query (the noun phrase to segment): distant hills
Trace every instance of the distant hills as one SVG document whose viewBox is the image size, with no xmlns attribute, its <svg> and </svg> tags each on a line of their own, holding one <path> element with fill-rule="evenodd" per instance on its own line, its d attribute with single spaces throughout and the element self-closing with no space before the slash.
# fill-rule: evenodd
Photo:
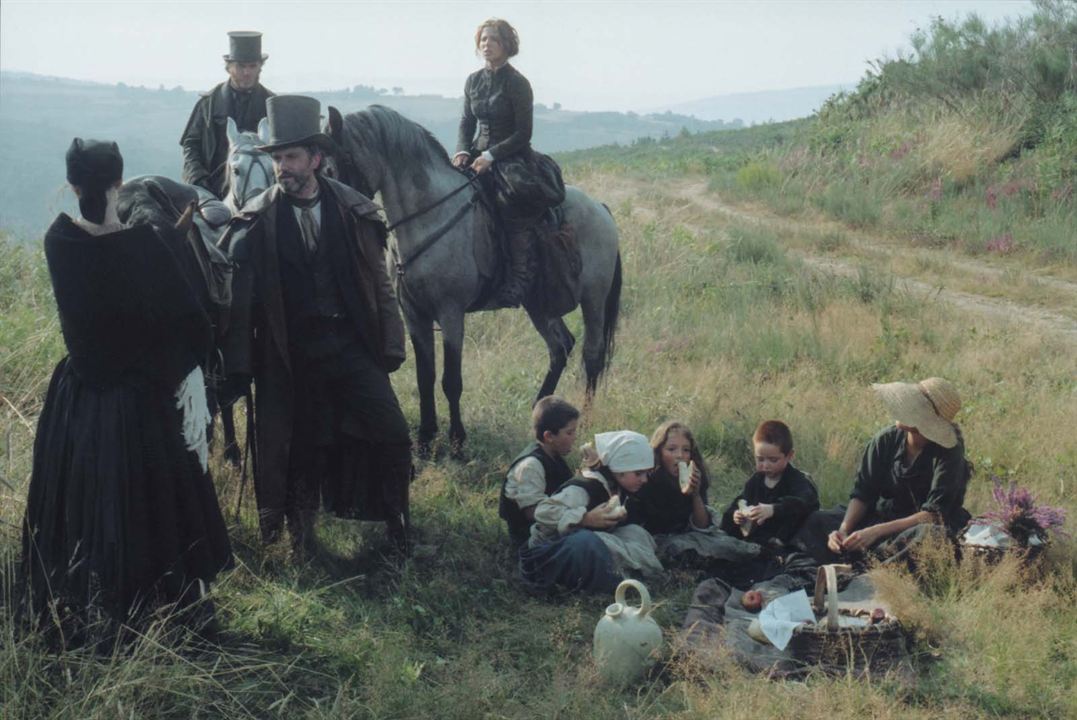
<svg viewBox="0 0 1077 720">
<path fill-rule="evenodd" d="M 37 238 L 56 212 L 75 207 L 69 193 L 64 192 L 64 153 L 73 136 L 117 140 L 125 156 L 125 175 L 158 174 L 179 178 L 182 163 L 178 139 L 199 93 L 181 88 L 151 88 L 104 84 L 0 70 L 0 227 L 17 236 Z M 723 96 L 672 107 L 660 113 L 579 112 L 537 104 L 533 145 L 549 153 L 613 144 L 628 144 L 640 138 L 729 129 L 769 118 L 785 119 L 792 113 L 810 114 L 815 98 L 825 98 L 824 88 L 807 88 L 787 94 L 781 92 Z M 406 95 L 397 87 L 392 92 L 361 85 L 346 90 L 306 92 L 324 103 L 352 113 L 374 103 L 386 104 L 428 128 L 449 150 L 453 149 L 462 99 L 431 95 Z"/>
<path fill-rule="evenodd" d="M 57 211 L 74 207 L 69 194 L 64 192 L 64 153 L 73 136 L 116 140 L 125 154 L 125 176 L 152 173 L 179 178 L 182 163 L 178 139 L 199 93 L 178 88 L 151 88 L 100 84 L 3 70 L 0 74 L 0 227 L 18 236 L 37 237 Z M 638 138 L 678 134 L 683 129 L 693 132 L 731 128 L 740 125 L 718 121 L 705 121 L 669 112 L 651 115 L 609 112 L 576 112 L 540 105 L 536 107 L 534 145 L 541 150 L 555 152 L 613 143 L 629 143 Z M 391 107 L 430 129 L 447 149 L 453 149 L 462 99 L 430 95 L 411 96 L 359 86 L 346 90 L 308 92 L 324 103 L 350 113 L 377 102 Z"/>
<path fill-rule="evenodd" d="M 768 122 L 778 122 L 808 116 L 815 112 L 827 98 L 837 93 L 855 89 L 856 82 L 843 84 L 806 87 L 789 89 L 720 95 L 656 108 L 655 112 L 669 111 L 675 114 L 693 116 L 702 120 L 722 119 L 728 122 L 738 120 L 747 125 Z"/>
</svg>

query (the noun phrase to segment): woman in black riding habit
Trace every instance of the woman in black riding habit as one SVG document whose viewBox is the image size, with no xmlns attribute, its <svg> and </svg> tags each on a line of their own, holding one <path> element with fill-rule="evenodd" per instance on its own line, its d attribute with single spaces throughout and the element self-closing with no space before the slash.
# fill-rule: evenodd
<svg viewBox="0 0 1077 720">
<path fill-rule="evenodd" d="M 122 226 L 115 212 L 124 163 L 116 143 L 75 139 L 66 154 L 67 178 L 78 196 L 81 218 L 60 214 L 46 233 L 44 246 L 67 354 L 54 371 L 38 423 L 23 534 L 22 572 L 33 614 L 65 644 L 111 641 L 120 627 L 146 617 L 146 610 L 175 604 L 189 621 L 197 620 L 203 632 L 212 631 L 212 605 L 199 601 L 218 572 L 232 563 L 230 543 L 207 466 L 205 385 L 199 365 L 211 340 L 209 324 L 171 251 L 149 225 Z"/>
<path fill-rule="evenodd" d="M 530 144 L 533 125 L 533 94 L 529 81 L 508 62 L 520 51 L 517 31 L 505 20 L 491 18 L 480 25 L 475 33 L 475 48 L 484 60 L 484 67 L 470 75 L 465 82 L 463 111 L 459 127 L 457 149 L 452 161 L 458 169 L 470 168 L 482 177 L 487 175 L 508 234 L 511 273 L 500 294 L 500 301 L 506 305 L 518 305 L 522 300 L 529 276 L 528 263 L 531 235 L 536 222 L 548 208 L 564 200 L 564 187 L 559 167 L 547 156 L 533 151 Z"/>
</svg>

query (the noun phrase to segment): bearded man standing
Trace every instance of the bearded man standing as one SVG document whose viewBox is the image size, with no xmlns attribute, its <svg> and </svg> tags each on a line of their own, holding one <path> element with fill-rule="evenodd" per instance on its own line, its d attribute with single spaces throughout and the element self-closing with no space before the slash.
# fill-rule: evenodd
<svg viewBox="0 0 1077 720">
<path fill-rule="evenodd" d="M 388 378 L 404 359 L 404 330 L 384 259 L 386 230 L 369 198 L 319 173 L 333 141 L 319 129 L 320 105 L 314 98 L 283 94 L 267 100 L 270 142 L 261 148 L 272 155 L 278 183 L 250 203 L 232 221 L 222 243 L 235 262 L 232 313 L 222 347 L 231 396 L 244 391 L 252 376 L 255 385 L 256 493 L 264 542 L 277 541 L 286 521 L 295 551 L 302 557 L 313 551 L 314 518 L 320 496 L 338 515 L 385 521 L 390 541 L 406 553 L 408 540 L 408 487 L 412 473 L 409 429 Z"/>
<path fill-rule="evenodd" d="M 227 160 L 228 144 L 226 132 L 227 120 L 232 117 L 240 132 L 257 131 L 260 120 L 266 116 L 266 100 L 274 94 L 259 83 L 262 67 L 268 55 L 261 53 L 261 32 L 234 31 L 228 33 L 230 40 L 230 51 L 224 58 L 229 80 L 220 84 L 200 97 L 193 110 L 180 140 L 183 150 L 184 164 L 182 178 L 185 183 L 202 186 L 223 200 L 227 189 L 225 185 L 227 174 L 224 164 Z"/>
</svg>

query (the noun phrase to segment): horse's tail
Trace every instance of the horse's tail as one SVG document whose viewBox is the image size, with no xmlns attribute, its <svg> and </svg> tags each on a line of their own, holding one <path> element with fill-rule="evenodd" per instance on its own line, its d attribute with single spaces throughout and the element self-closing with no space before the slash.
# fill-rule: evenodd
<svg viewBox="0 0 1077 720">
<path fill-rule="evenodd" d="M 590 359 L 585 357 L 585 364 L 586 386 L 588 396 L 593 394 L 601 376 L 608 367 L 615 348 L 615 336 L 620 310 L 620 299 L 622 287 L 622 266 L 619 252 L 618 251 L 612 283 L 606 297 L 604 307 L 604 318 L 601 337 L 602 341 L 601 350 L 597 357 Z"/>
</svg>

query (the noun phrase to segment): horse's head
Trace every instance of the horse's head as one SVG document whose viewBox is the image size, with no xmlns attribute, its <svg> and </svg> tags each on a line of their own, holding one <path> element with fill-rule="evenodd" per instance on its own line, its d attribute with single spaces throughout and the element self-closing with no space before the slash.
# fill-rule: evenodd
<svg viewBox="0 0 1077 720">
<path fill-rule="evenodd" d="M 239 132 L 234 120 L 229 118 L 227 122 L 227 135 L 229 146 L 227 165 L 228 169 L 228 196 L 226 201 L 236 213 L 249 201 L 276 183 L 272 160 L 269 154 L 258 147 L 269 143 L 269 132 L 268 121 L 264 118 L 260 121 L 257 132 Z"/>
<path fill-rule="evenodd" d="M 360 168 L 360 162 L 357 156 L 366 158 L 360 143 L 346 141 L 345 137 L 343 116 L 337 108 L 329 105 L 327 122 L 323 130 L 332 140 L 336 149 L 333 155 L 325 158 L 325 174 L 359 191 L 368 197 L 372 197 L 378 188 Z M 363 167 L 371 167 L 372 160 L 367 158 Z"/>
</svg>

